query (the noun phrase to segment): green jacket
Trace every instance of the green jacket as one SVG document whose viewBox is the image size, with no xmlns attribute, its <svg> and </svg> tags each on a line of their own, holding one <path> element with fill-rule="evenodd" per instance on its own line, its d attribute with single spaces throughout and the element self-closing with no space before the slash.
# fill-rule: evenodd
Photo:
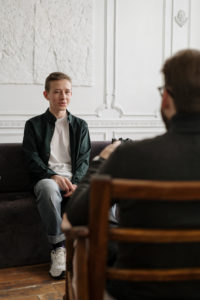
<svg viewBox="0 0 200 300">
<path fill-rule="evenodd" d="M 54 132 L 55 126 L 56 118 L 48 109 L 45 113 L 32 118 L 27 121 L 25 125 L 23 143 L 23 149 L 26 161 L 27 161 L 31 178 L 32 184 L 36 184 L 40 180 L 45 178 L 49 178 L 53 175 L 56 175 L 56 173 L 48 167 L 48 163 L 50 155 L 50 146 L 51 140 Z M 89 159 L 91 148 L 89 132 L 87 124 L 85 121 L 79 118 L 72 115 L 67 111 L 67 118 L 69 123 L 70 143 L 71 156 L 72 170 L 72 183 L 75 184 L 79 183 L 82 178 L 85 174 L 88 168 L 89 164 Z"/>
</svg>

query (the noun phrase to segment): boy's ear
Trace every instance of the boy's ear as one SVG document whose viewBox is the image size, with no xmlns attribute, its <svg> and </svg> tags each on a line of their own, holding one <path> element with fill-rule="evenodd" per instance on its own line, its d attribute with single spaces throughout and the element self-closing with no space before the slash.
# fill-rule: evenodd
<svg viewBox="0 0 200 300">
<path fill-rule="evenodd" d="M 44 90 L 43 95 L 48 101 L 49 99 L 48 98 L 48 94 L 46 90 L 45 92 Z"/>
</svg>

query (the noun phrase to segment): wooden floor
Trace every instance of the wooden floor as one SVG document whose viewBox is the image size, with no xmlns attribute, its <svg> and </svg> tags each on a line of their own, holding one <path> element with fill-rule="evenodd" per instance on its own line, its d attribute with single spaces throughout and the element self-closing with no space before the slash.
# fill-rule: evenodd
<svg viewBox="0 0 200 300">
<path fill-rule="evenodd" d="M 62 300 L 64 295 L 65 287 L 65 280 L 54 280 L 48 275 L 49 265 L 47 264 L 42 264 L 38 265 L 21 267 L 14 268 L 0 269 L 0 300 L 54 300 Z"/>
</svg>

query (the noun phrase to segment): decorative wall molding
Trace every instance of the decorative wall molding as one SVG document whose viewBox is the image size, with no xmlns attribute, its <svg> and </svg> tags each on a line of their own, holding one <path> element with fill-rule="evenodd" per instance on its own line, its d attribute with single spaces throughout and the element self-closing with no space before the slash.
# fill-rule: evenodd
<svg viewBox="0 0 200 300">
<path fill-rule="evenodd" d="M 173 4 L 172 0 L 163 0 L 163 24 L 162 43 L 162 63 L 164 62 L 166 58 L 170 56 L 172 53 L 172 44 L 173 26 L 173 17 L 172 19 L 173 11 Z"/>
<path fill-rule="evenodd" d="M 188 20 L 188 18 L 186 16 L 186 12 L 183 10 L 179 10 L 177 14 L 174 18 L 177 24 L 181 27 L 183 27 Z"/>
<path fill-rule="evenodd" d="M 159 119 L 150 119 L 146 120 L 144 119 L 132 120 L 120 119 L 116 120 L 110 119 L 105 120 L 101 119 L 95 119 L 91 120 L 87 120 L 88 126 L 91 128 L 95 128 L 99 129 L 106 128 L 132 128 L 134 131 L 134 128 L 149 128 L 151 131 L 151 128 L 163 128 L 163 124 L 161 120 Z M 28 119 L 26 118 L 19 120 L 13 120 L 9 119 L 5 120 L 0 119 L 0 130 L 5 129 L 23 129 L 26 121 Z"/>
<path fill-rule="evenodd" d="M 172 54 L 181 49 L 187 48 L 190 47 L 191 24 L 191 0 L 173 0 L 172 17 L 172 31 L 171 35 L 172 45 Z"/>
<path fill-rule="evenodd" d="M 42 84 L 47 75 L 53 71 L 59 71 L 69 73 L 73 80 L 73 84 L 77 86 L 93 86 L 93 50 L 94 46 L 93 21 L 93 0 L 66 0 L 42 1 L 38 0 L 26 1 L 22 0 L 14 1 L 8 1 L 0 0 L 1 11 L 0 12 L 0 38 L 1 42 L 0 49 L 0 84 Z"/>
<path fill-rule="evenodd" d="M 136 128 L 148 128 L 149 130 L 157 128 L 162 128 L 164 127 L 162 121 L 160 120 L 136 120 L 127 120 L 121 119 L 119 120 L 88 120 L 88 126 L 91 128 L 132 128 L 134 132 L 135 127 Z"/>
<path fill-rule="evenodd" d="M 0 120 L 0 130 L 3 129 L 16 129 L 14 128 L 20 129 L 24 128 L 25 123 L 25 119 L 24 121 L 20 120 L 22 121 L 10 120 Z"/>
<path fill-rule="evenodd" d="M 190 47 L 191 23 L 191 0 L 163 0 L 163 61 L 177 51 L 181 49 Z"/>
<path fill-rule="evenodd" d="M 127 119 L 122 119 L 117 120 L 109 119 L 105 120 L 101 119 L 88 119 L 87 121 L 90 133 L 91 140 L 110 140 L 113 138 L 117 138 L 121 137 L 126 138 L 128 137 L 136 140 L 154 136 L 163 133 L 165 129 L 163 124 L 161 120 L 156 118 L 148 119 L 137 119 L 138 117 L 134 120 Z M 1 142 L 6 142 L 13 143 L 17 142 L 21 143 L 23 139 L 24 126 L 27 118 L 22 119 L 18 120 L 14 120 L 10 118 L 5 119 L 0 119 L 0 130 Z"/>
<path fill-rule="evenodd" d="M 90 131 L 90 137 L 92 141 L 102 141 L 107 140 L 110 138 L 107 136 L 107 132 L 106 132 L 101 129 L 99 130 L 101 131 L 99 131 L 92 129 Z"/>
<path fill-rule="evenodd" d="M 105 45 L 104 58 L 105 66 L 104 79 L 105 77 L 104 86 L 104 99 L 102 104 L 96 108 L 95 112 L 97 113 L 98 117 L 102 117 L 103 111 L 109 109 L 113 109 L 119 113 L 119 117 L 123 116 L 124 112 L 122 106 L 116 102 L 116 61 L 117 57 L 116 50 L 116 42 L 117 20 L 117 0 L 106 0 L 105 3 Z"/>
</svg>

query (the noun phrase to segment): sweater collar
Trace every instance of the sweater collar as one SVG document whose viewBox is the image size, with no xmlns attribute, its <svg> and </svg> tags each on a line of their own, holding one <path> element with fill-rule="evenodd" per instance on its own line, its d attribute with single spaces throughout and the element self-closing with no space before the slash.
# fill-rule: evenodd
<svg viewBox="0 0 200 300">
<path fill-rule="evenodd" d="M 185 114 L 177 113 L 177 114 L 173 116 L 170 122 L 170 126 L 169 131 L 178 132 L 200 132 L 200 114 Z"/>
</svg>

